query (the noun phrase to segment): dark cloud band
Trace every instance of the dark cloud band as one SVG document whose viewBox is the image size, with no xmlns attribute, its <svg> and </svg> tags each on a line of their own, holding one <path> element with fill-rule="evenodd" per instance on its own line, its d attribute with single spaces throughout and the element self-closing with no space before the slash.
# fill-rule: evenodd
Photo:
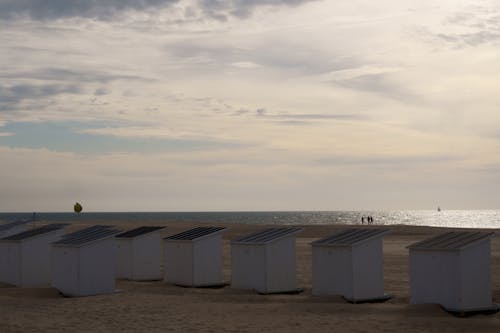
<svg viewBox="0 0 500 333">
<path fill-rule="evenodd" d="M 170 5 L 180 0 L 48 0 L 0 0 L 0 18 L 5 19 L 14 19 L 20 17 L 27 17 L 37 20 L 46 20 L 62 18 L 81 17 L 104 19 L 110 18 L 122 11 L 127 10 L 142 10 Z"/>
<path fill-rule="evenodd" d="M 50 20 L 55 19 L 80 17 L 104 20 L 110 19 L 123 11 L 132 10 L 142 11 L 144 10 L 162 8 L 179 2 L 182 0 L 48 0 L 0 0 L 0 19 L 5 19 L 28 18 L 35 20 Z M 197 0 L 195 5 L 198 6 L 205 15 L 214 19 L 225 20 L 230 16 L 243 18 L 249 16 L 255 7 L 264 5 L 273 6 L 279 6 L 284 5 L 291 6 L 298 5 L 316 0 Z"/>
</svg>

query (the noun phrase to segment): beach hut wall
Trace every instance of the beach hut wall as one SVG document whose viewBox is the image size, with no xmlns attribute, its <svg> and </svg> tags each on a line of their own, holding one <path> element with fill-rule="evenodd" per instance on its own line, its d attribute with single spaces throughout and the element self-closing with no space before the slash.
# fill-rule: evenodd
<svg viewBox="0 0 500 333">
<path fill-rule="evenodd" d="M 491 309 L 493 305 L 491 287 L 490 248 L 490 241 L 494 234 L 493 232 L 447 232 L 409 246 L 411 304 L 432 303 L 440 304 L 449 311 L 460 312 L 477 311 Z"/>
<path fill-rule="evenodd" d="M 28 224 L 33 221 L 29 220 L 19 220 L 13 222 L 2 224 L 0 226 L 0 239 L 3 238 L 19 233 L 26 231 L 28 228 Z"/>
<path fill-rule="evenodd" d="M 68 224 L 51 224 L 8 236 L 0 239 L 0 282 L 2 282 L 23 287 L 30 287 L 49 286 L 51 281 L 51 257 L 50 244 L 55 241 L 59 240 L 64 234 L 64 229 Z"/>
<path fill-rule="evenodd" d="M 295 235 L 302 229 L 298 228 L 270 228 L 236 239 L 231 242 L 231 264 L 232 270 L 231 287 L 237 289 L 243 289 L 254 290 L 260 293 L 275 293 L 297 291 L 296 278 L 296 242 Z"/>
<path fill-rule="evenodd" d="M 95 226 L 75 232 L 52 244 L 52 270 L 53 280 L 52 285 L 62 293 L 67 296 L 87 296 L 100 294 L 113 293 L 115 290 L 115 271 L 114 267 L 115 259 L 115 250 L 114 235 L 122 232 L 105 226 Z"/>
<path fill-rule="evenodd" d="M 220 227 L 199 227 L 175 235 L 164 238 L 164 281 L 183 286 L 195 287 L 212 286 L 223 284 L 223 278 L 222 235 L 226 228 Z"/>
<path fill-rule="evenodd" d="M 138 281 L 143 280 L 158 280 L 162 279 L 161 264 L 161 242 L 160 231 L 165 227 L 146 226 L 142 226 L 117 235 L 115 239 L 116 249 L 116 266 L 115 268 L 116 278 L 134 280 Z"/>
<path fill-rule="evenodd" d="M 358 302 L 385 298 L 384 285 L 382 242 L 383 236 L 390 231 L 386 229 L 347 229 L 321 239 L 312 243 L 312 295 L 340 295 L 352 302 Z"/>
</svg>

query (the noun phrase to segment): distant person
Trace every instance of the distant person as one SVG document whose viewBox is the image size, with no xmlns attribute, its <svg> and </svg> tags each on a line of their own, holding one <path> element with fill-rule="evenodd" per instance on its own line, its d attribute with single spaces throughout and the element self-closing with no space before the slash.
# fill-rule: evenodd
<svg viewBox="0 0 500 333">
<path fill-rule="evenodd" d="M 362 216 L 361 221 L 363 225 L 364 223 L 364 216 Z"/>
</svg>

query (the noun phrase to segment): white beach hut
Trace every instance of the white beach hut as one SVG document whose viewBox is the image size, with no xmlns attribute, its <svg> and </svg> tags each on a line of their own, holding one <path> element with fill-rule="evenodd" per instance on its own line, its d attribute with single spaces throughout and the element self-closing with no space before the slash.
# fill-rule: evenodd
<svg viewBox="0 0 500 333">
<path fill-rule="evenodd" d="M 171 236 L 164 238 L 164 258 L 165 262 L 164 271 L 164 281 L 183 286 L 194 287 L 214 286 L 223 284 L 222 255 L 222 235 L 226 228 L 220 227 L 199 227 Z"/>
<path fill-rule="evenodd" d="M 158 280 L 162 279 L 161 264 L 161 243 L 160 230 L 165 227 L 143 226 L 116 235 L 115 241 L 116 247 L 116 265 L 115 270 L 117 279 L 118 278 L 140 281 L 141 280 Z"/>
<path fill-rule="evenodd" d="M 62 239 L 52 244 L 52 273 L 53 277 L 52 286 L 59 290 L 63 294 L 67 296 L 86 296 L 109 293 L 115 292 L 115 273 L 114 269 L 115 251 L 114 236 L 122 231 L 113 229 L 107 226 L 93 226 L 68 235 Z"/>
<path fill-rule="evenodd" d="M 299 228 L 271 228 L 236 239 L 231 242 L 231 260 L 232 272 L 231 287 L 238 289 L 250 289 L 262 294 L 290 292 L 297 291 L 296 280 L 296 243 L 295 234 L 302 230 Z"/>
<path fill-rule="evenodd" d="M 378 300 L 385 300 L 390 297 L 384 293 L 383 255 L 382 251 L 383 245 L 382 241 L 383 236 L 390 231 L 386 229 L 347 229 L 311 243 L 312 247 L 312 295 L 340 295 L 350 302 L 358 302 Z"/>
<path fill-rule="evenodd" d="M 68 224 L 52 224 L 36 228 L 12 235 L 0 239 L 0 282 L 25 287 L 34 287 L 50 285 L 51 277 L 51 258 L 50 243 L 58 240 L 64 235 L 64 229 Z"/>
<path fill-rule="evenodd" d="M 464 232 L 447 232 L 409 246 L 411 303 L 415 304 L 426 303 L 434 303 L 442 305 L 448 311 L 461 313 L 473 311 L 489 310 L 496 307 L 492 302 L 490 260 L 490 240 L 494 232 Z"/>
<path fill-rule="evenodd" d="M 33 221 L 29 220 L 19 220 L 13 222 L 2 224 L 0 226 L 0 239 L 3 238 L 19 233 L 26 231 L 28 228 L 28 224 Z"/>
</svg>

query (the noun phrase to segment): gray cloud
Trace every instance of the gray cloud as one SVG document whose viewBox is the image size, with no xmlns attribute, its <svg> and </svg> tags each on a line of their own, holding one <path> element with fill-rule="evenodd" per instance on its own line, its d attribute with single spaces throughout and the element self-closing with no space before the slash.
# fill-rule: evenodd
<svg viewBox="0 0 500 333">
<path fill-rule="evenodd" d="M 301 120 L 301 119 L 306 120 L 357 120 L 365 118 L 360 115 L 352 114 L 280 114 L 282 115 L 277 115 L 273 117 Z"/>
<path fill-rule="evenodd" d="M 110 92 L 107 88 L 101 87 L 102 88 L 98 88 L 94 91 L 94 95 L 97 96 L 101 96 L 109 94 Z"/>
<path fill-rule="evenodd" d="M 455 34 L 446 34 L 444 33 L 436 34 L 436 37 L 447 43 L 453 44 L 455 46 L 460 48 L 468 46 L 476 46 L 487 43 L 499 40 L 500 38 L 500 31 L 494 31 L 481 30 L 469 33 Z"/>
<path fill-rule="evenodd" d="M 290 125 L 294 126 L 301 125 L 311 125 L 320 121 L 359 121 L 368 119 L 366 116 L 358 114 L 277 114 L 273 115 L 267 115 L 264 117 L 272 119 L 274 123 L 281 125 Z"/>
<path fill-rule="evenodd" d="M 36 20 L 46 20 L 62 18 L 83 17 L 101 19 L 108 19 L 125 10 L 142 10 L 166 6 L 178 2 L 178 0 L 76 0 L 13 0 L 4 0 L 0 2 L 0 18 L 7 19 L 11 19 L 19 17 L 29 17 Z"/>
<path fill-rule="evenodd" d="M 452 14 L 443 22 L 444 26 L 439 32 L 427 31 L 424 28 L 424 32 L 445 43 L 457 48 L 471 47 L 500 40 L 500 16 L 498 13 L 499 8 L 489 7 L 483 7 L 475 5 L 469 6 L 462 11 Z"/>
<path fill-rule="evenodd" d="M 76 85 L 69 84 L 69 85 L 52 84 L 48 85 L 37 85 L 19 84 L 21 85 L 5 86 L 0 85 L 0 111 L 9 111 L 19 109 L 18 104 L 25 100 L 42 99 L 62 94 L 78 94 L 82 92 L 80 88 Z"/>
<path fill-rule="evenodd" d="M 225 22 L 229 16 L 235 16 L 241 18 L 246 18 L 250 16 L 255 7 L 266 5 L 271 6 L 295 6 L 314 1 L 316 0 L 199 0 L 199 4 L 206 14 L 211 17 Z"/>
<path fill-rule="evenodd" d="M 423 166 L 421 165 L 448 163 L 462 161 L 463 157 L 448 155 L 422 155 L 420 156 L 368 156 L 364 157 L 360 156 L 334 156 L 316 160 L 319 164 L 330 165 L 362 165 L 368 167 L 384 167 L 407 168 L 411 166 Z"/>
<path fill-rule="evenodd" d="M 424 102 L 423 97 L 411 91 L 391 78 L 391 74 L 383 73 L 381 74 L 369 74 L 342 80 L 335 80 L 333 84 L 346 88 L 364 91 L 384 96 L 396 100 L 406 102 L 411 102 L 416 104 L 420 104 Z"/>
<path fill-rule="evenodd" d="M 306 125 L 311 124 L 316 121 L 332 120 L 333 121 L 355 121 L 366 120 L 369 118 L 365 115 L 359 114 L 324 113 L 305 113 L 301 114 L 297 113 L 272 113 L 264 108 L 259 108 L 255 110 L 252 110 L 241 108 L 232 113 L 234 116 L 253 115 L 260 118 L 272 121 L 277 124 L 290 125 Z"/>
<path fill-rule="evenodd" d="M 32 79 L 50 81 L 63 81 L 86 82 L 97 82 L 104 83 L 116 80 L 136 80 L 151 81 L 151 80 L 143 77 L 132 75 L 113 74 L 89 70 L 70 70 L 62 68 L 55 68 L 51 67 L 49 68 L 43 68 L 31 71 L 19 72 L 12 73 L 8 72 L 4 73 L 0 73 L 0 78 L 11 79 Z"/>
<path fill-rule="evenodd" d="M 150 81 L 152 80 L 137 76 L 120 74 L 114 74 L 97 71 L 87 70 L 72 70 L 61 68 L 43 68 L 35 70 L 20 72 L 0 72 L 0 81 L 8 82 L 11 81 L 11 84 L 5 85 L 0 84 L 0 111 L 37 110 L 43 109 L 52 104 L 49 98 L 57 95 L 66 94 L 84 94 L 86 85 L 94 83 L 105 84 L 112 81 L 119 80 L 131 80 Z M 94 88 L 94 96 L 100 96 L 105 95 L 110 93 L 109 89 L 104 86 Z"/>
<path fill-rule="evenodd" d="M 261 41 L 256 41 L 249 46 L 239 42 L 223 44 L 218 40 L 202 37 L 169 43 L 164 49 L 169 55 L 178 59 L 182 66 L 183 76 L 190 70 L 198 76 L 200 70 L 207 72 L 211 71 L 220 72 L 221 66 L 231 66 L 231 70 L 251 71 L 255 73 L 266 70 L 270 68 L 289 71 L 293 75 L 301 74 L 312 75 L 354 68 L 361 65 L 360 61 L 353 57 L 335 57 L 328 55 L 328 59 L 324 61 L 318 61 L 320 51 L 310 47 L 307 43 L 300 41 L 281 40 L 277 38 Z M 250 60 L 258 67 L 238 69 L 230 65 L 236 63 Z"/>
<path fill-rule="evenodd" d="M 143 10 L 163 8 L 179 2 L 180 0 L 77 0 L 70 1 L 66 0 L 5 0 L 0 2 L 0 19 L 13 19 L 21 17 L 28 17 L 35 20 L 47 20 L 65 18 L 82 17 L 103 20 L 108 20 L 120 13 L 129 10 L 145 11 Z M 249 17 L 255 7 L 264 5 L 273 6 L 296 6 L 308 2 L 317 0 L 198 0 L 197 5 L 205 15 L 218 20 L 225 21 L 231 16 L 241 18 Z M 187 12 L 186 16 L 193 16 L 191 7 Z"/>
</svg>

